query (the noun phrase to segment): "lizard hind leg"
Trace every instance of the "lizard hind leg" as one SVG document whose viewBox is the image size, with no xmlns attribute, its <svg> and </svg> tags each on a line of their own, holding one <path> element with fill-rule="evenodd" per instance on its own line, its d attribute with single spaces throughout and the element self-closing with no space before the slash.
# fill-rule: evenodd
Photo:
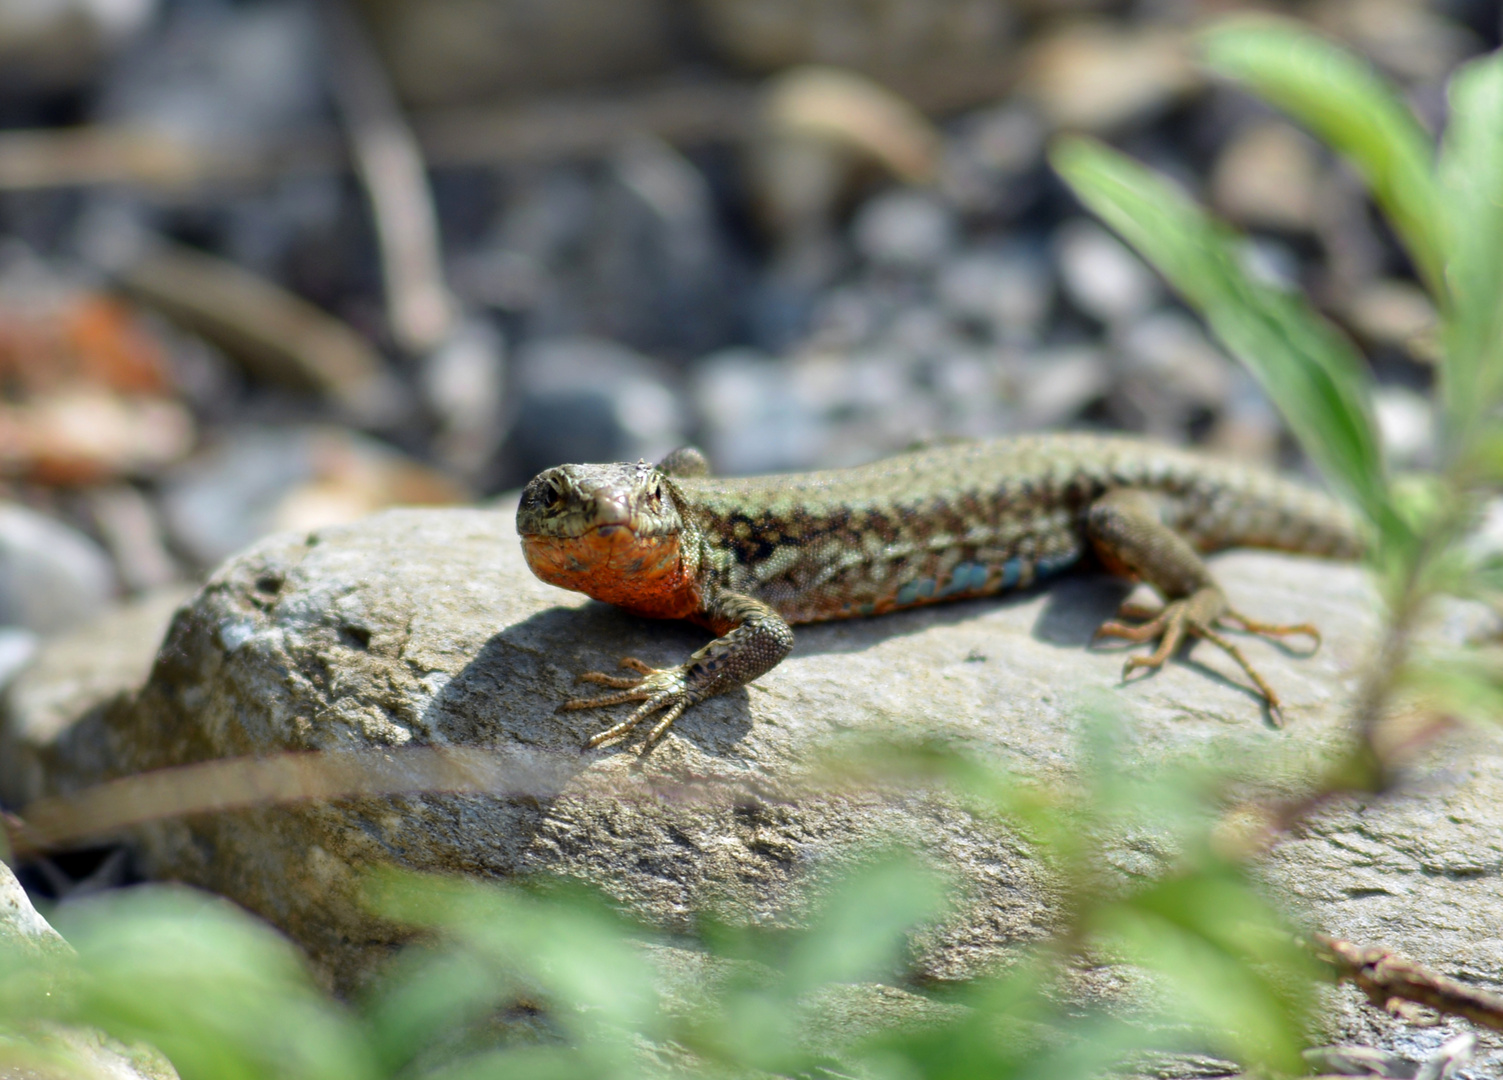
<svg viewBox="0 0 1503 1080">
<path fill-rule="evenodd" d="M 1227 654 L 1246 674 L 1268 705 L 1270 718 L 1277 725 L 1283 723 L 1279 696 L 1236 646 L 1219 631 L 1225 626 L 1276 639 L 1302 634 L 1319 645 L 1319 633 L 1309 624 L 1283 626 L 1254 621 L 1233 610 L 1190 542 L 1163 521 L 1159 504 L 1148 492 L 1126 489 L 1107 493 L 1090 508 L 1087 518 L 1088 534 L 1108 565 L 1123 568 L 1156 587 L 1168 600 L 1162 609 L 1152 613 L 1137 605 L 1124 605 L 1117 618 L 1102 625 L 1095 636 L 1158 644 L 1150 655 L 1129 657 L 1124 666 L 1124 680 L 1138 670 L 1159 670 L 1190 636 L 1206 639 Z M 1147 620 L 1131 626 L 1122 619 Z"/>
</svg>

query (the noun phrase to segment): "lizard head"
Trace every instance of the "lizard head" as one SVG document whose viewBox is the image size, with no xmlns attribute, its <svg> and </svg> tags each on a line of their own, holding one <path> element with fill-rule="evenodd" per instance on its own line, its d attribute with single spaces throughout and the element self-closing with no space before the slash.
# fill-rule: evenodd
<svg viewBox="0 0 1503 1080">
<path fill-rule="evenodd" d="M 528 565 L 541 580 L 649 615 L 683 617 L 697 605 L 692 583 L 693 567 L 686 565 L 680 542 L 683 524 L 672 485 L 660 470 L 644 461 L 635 464 L 563 465 L 543 471 L 524 488 L 517 514 L 517 528 Z"/>
</svg>

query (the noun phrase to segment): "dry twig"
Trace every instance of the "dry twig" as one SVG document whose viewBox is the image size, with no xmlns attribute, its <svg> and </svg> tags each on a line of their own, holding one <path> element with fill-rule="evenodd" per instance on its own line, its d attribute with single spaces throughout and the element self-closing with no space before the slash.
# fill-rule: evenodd
<svg viewBox="0 0 1503 1080">
<path fill-rule="evenodd" d="M 1463 1017 L 1482 1027 L 1503 1032 L 1503 996 L 1479 989 L 1432 971 L 1407 958 L 1381 947 L 1361 946 L 1322 934 L 1312 934 L 1311 938 L 1318 958 L 1335 969 L 1339 977 L 1354 982 L 1377 1007 L 1388 1009 L 1395 1000 L 1417 1003 L 1447 1014 Z"/>
</svg>

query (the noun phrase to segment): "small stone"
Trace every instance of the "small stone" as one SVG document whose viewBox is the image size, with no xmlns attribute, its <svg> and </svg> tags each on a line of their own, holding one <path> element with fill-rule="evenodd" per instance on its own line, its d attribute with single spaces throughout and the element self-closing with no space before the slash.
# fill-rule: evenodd
<svg viewBox="0 0 1503 1080">
<path fill-rule="evenodd" d="M 9 685 L 3 699 L 3 723 L 0 727 L 0 789 L 9 804 L 20 806 L 44 794 L 44 777 L 57 763 L 44 748 L 54 746 L 58 736 L 80 718 L 122 707 L 144 685 L 173 616 L 194 594 L 194 588 L 176 584 L 108 609 L 96 618 L 42 643 L 30 664 Z"/>
<path fill-rule="evenodd" d="M 1036 109 L 1026 103 L 1013 102 L 963 117 L 951 138 L 947 140 L 938 184 L 948 202 L 966 213 L 1005 214 L 1016 209 L 1020 194 L 1026 197 L 1029 187 L 1023 184 L 1021 192 L 1016 181 L 1041 164 L 1047 129 Z"/>
<path fill-rule="evenodd" d="M 951 212 L 933 196 L 919 191 L 897 190 L 872 198 L 859 210 L 852 227 L 853 242 L 861 255 L 877 264 L 908 270 L 925 270 L 936 266 L 953 248 L 957 233 L 957 225 Z"/>
<path fill-rule="evenodd" d="M 1068 298 L 1082 312 L 1104 323 L 1119 323 L 1143 314 L 1159 300 L 1162 291 L 1155 275 L 1131 250 L 1095 223 L 1084 219 L 1076 219 L 1063 224 L 1055 234 L 1054 243 L 1062 285 Z"/>
<path fill-rule="evenodd" d="M 1054 300 L 1054 279 L 1048 262 L 1034 253 L 1019 247 L 965 255 L 948 263 L 941 273 L 935 289 L 941 304 L 957 318 L 981 325 L 995 341 L 1024 343 L 1033 341 L 1040 333 Z"/>
<path fill-rule="evenodd" d="M 1296 231 L 1310 230 L 1316 222 L 1318 186 L 1322 172 L 1318 148 L 1313 139 L 1287 123 L 1269 120 L 1240 133 L 1219 153 L 1211 179 L 1212 201 L 1221 212 L 1249 226 Z"/>
<path fill-rule="evenodd" d="M 1433 464 L 1435 457 L 1435 420 L 1433 406 L 1425 396 L 1402 386 L 1382 385 L 1373 392 L 1373 405 L 1375 416 L 1388 460 L 1394 466 L 1400 468 L 1424 467 Z"/>
<path fill-rule="evenodd" d="M 71 950 L 66 943 L 37 911 L 9 866 L 0 861 L 0 950 L 18 949 L 25 955 L 33 957 L 49 956 L 60 957 L 71 955 Z"/>
<path fill-rule="evenodd" d="M 1098 19 L 1074 22 L 1034 43 L 1024 63 L 1023 92 L 1038 105 L 1052 127 L 1104 131 L 1160 113 L 1200 85 L 1201 78 L 1190 59 L 1183 34 L 1160 27 L 1129 30 Z"/>
<path fill-rule="evenodd" d="M 246 426 L 227 430 L 218 442 L 172 472 L 163 483 L 162 508 L 168 531 L 178 548 L 206 568 L 270 532 L 293 528 L 305 530 L 356 519 L 382 507 L 397 504 L 444 505 L 468 500 L 468 493 L 459 483 L 375 440 L 341 428 L 316 425 L 275 427 Z"/>
<path fill-rule="evenodd" d="M 2 1074 L 9 1080 L 30 1080 L 35 1077 L 69 1076 L 84 1080 L 178 1080 L 178 1074 L 168 1060 L 157 1051 L 140 1043 L 128 1046 L 94 1029 L 48 1024 L 26 1025 L 21 1045 L 31 1044 L 55 1066 L 44 1073 L 6 1067 Z M 10 961 L 64 964 L 75 956 L 72 948 L 36 910 L 10 867 L 0 861 L 0 953 Z M 13 1046 L 16 1036 L 8 1032 L 6 1046 Z"/>
<path fill-rule="evenodd" d="M 1132 369 L 1150 378 L 1167 395 L 1192 405 L 1219 408 L 1226 400 L 1236 368 L 1233 362 L 1214 346 L 1194 320 L 1177 312 L 1156 312 L 1128 328 L 1121 338 L 1121 351 Z"/>
<path fill-rule="evenodd" d="M 29 630 L 13 627 L 0 628 L 0 691 L 9 686 L 20 672 L 24 670 L 34 657 L 39 646 L 39 636 Z"/>
<path fill-rule="evenodd" d="M 511 444 L 521 481 L 546 468 L 565 462 L 592 462 L 658 458 L 684 441 L 687 424 L 684 407 L 670 386 L 667 372 L 647 357 L 607 339 L 563 336 L 535 339 L 516 352 L 516 418 L 512 427 Z"/>
<path fill-rule="evenodd" d="M 480 476 L 495 454 L 505 434 L 503 410 L 507 342 L 499 329 L 492 323 L 478 319 L 462 320 L 446 343 L 426 357 L 419 375 L 421 391 L 442 427 L 436 441 L 439 457 L 459 474 L 472 478 Z"/>
<path fill-rule="evenodd" d="M 1035 355 L 1018 374 L 1019 383 L 1016 395 L 1019 420 L 1029 429 L 1054 427 L 1073 419 L 1087 406 L 1102 397 L 1110 388 L 1112 379 L 1106 357 L 1100 350 L 1090 346 L 1069 346 L 1044 351 Z"/>
<path fill-rule="evenodd" d="M 695 367 L 693 375 L 694 399 L 702 424 L 704 446 L 716 471 L 732 475 L 754 474 L 800 468 L 818 459 L 827 439 L 819 408 L 791 391 L 793 377 L 789 365 L 750 349 L 731 349 L 703 358 Z"/>
<path fill-rule="evenodd" d="M 1011 101 L 969 115 L 961 120 L 955 139 L 968 158 L 995 176 L 1010 176 L 1028 170 L 1041 162 L 1048 130 L 1037 112 L 1025 103 Z"/>
<path fill-rule="evenodd" d="M 1240 247 L 1238 253 L 1243 271 L 1256 282 L 1291 292 L 1298 291 L 1301 286 L 1301 261 L 1297 253 L 1286 244 L 1263 237 L 1249 237 Z"/>
<path fill-rule="evenodd" d="M 1407 81 L 1423 83 L 1443 79 L 1464 59 L 1481 51 L 1486 47 L 1472 32 L 1430 5 L 1412 0 L 1324 0 L 1310 6 L 1310 16 L 1318 26 L 1346 41 Z"/>
<path fill-rule="evenodd" d="M 1433 302 L 1424 290 L 1411 282 L 1397 279 L 1380 279 L 1366 284 L 1348 304 L 1345 313 L 1354 331 L 1375 344 L 1403 348 L 1414 358 L 1433 363 L 1440 358 L 1440 346 L 1438 336 L 1439 318 Z"/>
<path fill-rule="evenodd" d="M 54 633 L 79 624 L 103 609 L 116 592 L 115 574 L 107 554 L 89 537 L 50 517 L 16 504 L 0 504 L 0 625 L 19 627 L 41 634 Z"/>
<path fill-rule="evenodd" d="M 1273 468 L 1279 464 L 1284 429 L 1279 414 L 1255 380 L 1245 369 L 1237 365 L 1231 372 L 1228 391 L 1222 403 L 1220 413 L 1203 441 L 1206 448 L 1222 456 Z"/>
</svg>

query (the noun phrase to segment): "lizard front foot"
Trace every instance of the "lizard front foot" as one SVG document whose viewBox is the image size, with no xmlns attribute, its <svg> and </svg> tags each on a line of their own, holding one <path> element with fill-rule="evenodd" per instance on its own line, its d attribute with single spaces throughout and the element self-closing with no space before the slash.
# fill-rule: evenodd
<svg viewBox="0 0 1503 1080">
<path fill-rule="evenodd" d="M 638 672 L 637 676 L 616 676 L 598 672 L 582 672 L 576 679 L 614 688 L 619 692 L 595 698 L 582 698 L 565 701 L 560 710 L 573 711 L 597 708 L 632 702 L 640 703 L 625 720 L 595 735 L 586 742 L 584 749 L 592 749 L 631 732 L 645 719 L 661 709 L 665 711 L 647 736 L 643 749 L 644 755 L 691 704 L 697 703 L 702 697 L 688 683 L 689 665 L 663 669 L 653 668 L 632 657 L 624 657 L 619 666 Z"/>
<path fill-rule="evenodd" d="M 1291 636 L 1307 636 L 1319 648 L 1320 634 L 1312 624 L 1279 625 L 1264 623 L 1249 619 L 1230 609 L 1223 594 L 1217 588 L 1204 588 L 1187 598 L 1171 601 L 1155 612 L 1130 604 L 1120 608 L 1119 618 L 1147 619 L 1136 626 L 1113 620 L 1105 623 L 1096 631 L 1096 638 L 1109 637 L 1135 642 L 1157 641 L 1158 645 L 1150 655 L 1129 657 L 1124 664 L 1123 677 L 1125 681 L 1137 670 L 1157 671 L 1177 651 L 1187 634 L 1205 639 L 1220 648 L 1240 666 L 1266 701 L 1271 719 L 1276 726 L 1282 726 L 1282 704 L 1276 692 L 1248 661 L 1237 646 L 1222 635 L 1217 628 L 1224 625 L 1261 636 L 1280 639 Z"/>
</svg>

